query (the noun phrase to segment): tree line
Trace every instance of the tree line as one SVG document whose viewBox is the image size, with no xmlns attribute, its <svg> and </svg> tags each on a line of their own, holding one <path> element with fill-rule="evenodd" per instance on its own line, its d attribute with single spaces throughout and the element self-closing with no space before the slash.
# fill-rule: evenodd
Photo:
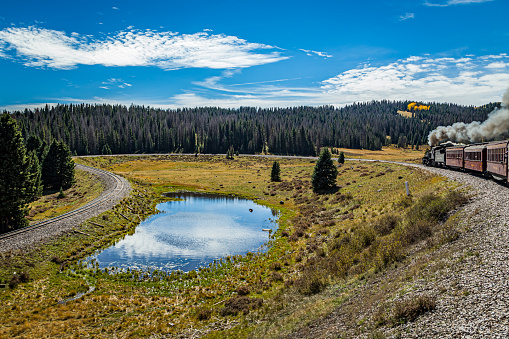
<svg viewBox="0 0 509 339">
<path fill-rule="evenodd" d="M 71 153 L 67 145 L 61 141 L 53 140 L 49 146 L 36 135 L 29 137 L 26 144 L 16 121 L 8 113 L 0 114 L 0 233 L 7 232 L 27 225 L 28 222 L 25 217 L 28 212 L 28 204 L 41 196 L 44 189 L 67 189 L 74 183 L 74 163 L 71 157 Z"/>
<path fill-rule="evenodd" d="M 34 134 L 49 145 L 54 140 L 61 140 L 69 146 L 73 154 L 82 155 L 183 152 L 188 153 L 227 153 L 232 147 L 237 152 L 251 154 L 268 152 L 273 154 L 292 155 L 313 155 L 323 146 L 378 150 L 386 144 L 397 144 L 402 147 L 426 143 L 429 132 L 438 126 L 451 124 L 460 121 L 467 122 L 484 120 L 497 104 L 490 104 L 480 107 L 438 103 L 427 103 L 430 109 L 414 111 L 411 119 L 397 114 L 397 110 L 405 110 L 412 101 L 384 101 L 357 103 L 340 108 L 329 106 L 314 107 L 268 108 L 241 107 L 237 109 L 228 109 L 213 107 L 173 109 L 163 109 L 141 106 L 70 104 L 13 112 L 12 116 L 17 120 L 25 139 Z"/>
</svg>

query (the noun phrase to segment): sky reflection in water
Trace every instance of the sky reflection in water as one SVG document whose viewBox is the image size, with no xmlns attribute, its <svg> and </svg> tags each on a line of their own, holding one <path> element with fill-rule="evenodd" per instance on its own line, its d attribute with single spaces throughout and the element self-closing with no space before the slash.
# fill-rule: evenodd
<svg viewBox="0 0 509 339">
<path fill-rule="evenodd" d="M 185 199 L 184 201 L 173 201 L 159 204 L 156 208 L 162 212 L 149 218 L 140 224 L 133 235 L 128 235 L 116 244 L 95 256 L 101 268 L 108 267 L 114 267 L 146 270 L 147 268 L 169 271 L 179 269 L 185 271 L 196 269 L 201 266 L 206 266 L 214 260 L 230 255 L 237 255 L 255 251 L 268 241 L 268 233 L 261 229 L 276 229 L 275 216 L 271 209 L 256 204 L 252 201 L 233 197 L 190 193 L 178 193 L 173 196 Z"/>
</svg>

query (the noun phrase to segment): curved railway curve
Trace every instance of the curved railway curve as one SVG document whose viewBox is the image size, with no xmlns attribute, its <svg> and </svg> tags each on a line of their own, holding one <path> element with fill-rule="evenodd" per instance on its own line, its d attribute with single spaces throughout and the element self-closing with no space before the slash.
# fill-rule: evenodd
<svg viewBox="0 0 509 339">
<path fill-rule="evenodd" d="M 88 219 L 110 209 L 130 192 L 131 187 L 126 179 L 110 172 L 88 166 L 76 164 L 76 169 L 83 170 L 95 175 L 102 181 L 105 186 L 104 191 L 95 199 L 89 203 L 83 206 L 53 218 L 45 220 L 21 229 L 16 230 L 0 235 L 0 252 L 24 248 L 45 240 L 59 235 L 74 228 Z"/>
</svg>

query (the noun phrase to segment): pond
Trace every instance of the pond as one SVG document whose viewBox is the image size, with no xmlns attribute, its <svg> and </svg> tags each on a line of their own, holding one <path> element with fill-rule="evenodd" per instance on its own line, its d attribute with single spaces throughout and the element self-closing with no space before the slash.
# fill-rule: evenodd
<svg viewBox="0 0 509 339">
<path fill-rule="evenodd" d="M 114 245 L 91 257 L 87 261 L 95 258 L 100 268 L 113 267 L 124 269 L 152 270 L 154 269 L 166 271 L 179 270 L 188 271 L 207 266 L 215 260 L 231 255 L 241 255 L 259 250 L 269 239 L 268 229 L 276 230 L 277 213 L 269 208 L 257 204 L 253 201 L 230 196 L 183 192 L 165 194 L 170 197 L 183 200 L 166 202 L 156 205 L 160 213 L 150 217 L 138 225 L 133 235 L 128 235 Z"/>
</svg>

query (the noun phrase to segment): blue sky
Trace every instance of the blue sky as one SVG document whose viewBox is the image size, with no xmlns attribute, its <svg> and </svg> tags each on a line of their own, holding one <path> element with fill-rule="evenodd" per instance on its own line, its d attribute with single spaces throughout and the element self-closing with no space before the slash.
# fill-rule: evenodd
<svg viewBox="0 0 509 339">
<path fill-rule="evenodd" d="M 509 0 L 498 0 L 288 1 L 99 1 L 31 1 L 2 3 L 0 12 L 0 108 L 10 110 L 59 103 L 107 103 L 136 104 L 167 108 L 207 106 L 232 107 L 246 106 L 271 107 L 338 105 L 382 99 L 451 102 L 470 105 L 499 101 L 509 85 Z"/>
</svg>

